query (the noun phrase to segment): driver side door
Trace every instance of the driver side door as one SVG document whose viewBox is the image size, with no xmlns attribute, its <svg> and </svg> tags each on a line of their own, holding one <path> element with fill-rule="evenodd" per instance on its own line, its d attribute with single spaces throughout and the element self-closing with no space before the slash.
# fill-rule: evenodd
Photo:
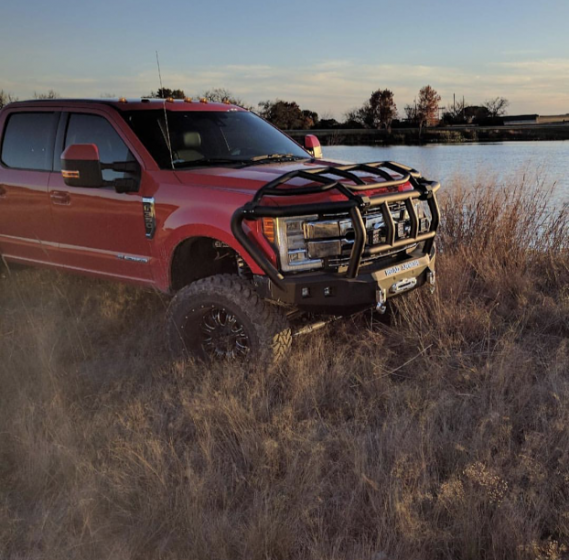
<svg viewBox="0 0 569 560">
<path fill-rule="evenodd" d="M 97 144 L 102 164 L 136 160 L 119 133 L 104 115 L 82 112 L 64 114 L 56 143 L 57 156 L 55 164 L 59 166 L 50 177 L 49 192 L 55 238 L 58 244 L 58 263 L 61 267 L 102 276 L 146 283 L 151 280 L 151 246 L 145 234 L 142 201 L 142 196 L 139 192 L 117 193 L 113 186 L 98 188 L 70 187 L 65 184 L 60 171 L 60 155 L 67 147 L 74 144 Z M 108 181 L 124 177 L 124 174 L 109 170 L 103 170 L 103 180 Z"/>
</svg>

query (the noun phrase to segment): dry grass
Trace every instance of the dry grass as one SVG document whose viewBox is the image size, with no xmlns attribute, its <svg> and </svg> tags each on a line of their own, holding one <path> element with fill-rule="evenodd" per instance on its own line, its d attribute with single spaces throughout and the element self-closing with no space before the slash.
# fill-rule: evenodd
<svg viewBox="0 0 569 560">
<path fill-rule="evenodd" d="M 17 270 L 0 282 L 0 557 L 15 559 L 297 559 L 443 559 L 518 558 L 554 560 L 567 557 L 569 544 L 569 271 L 568 214 L 552 215 L 541 205 L 544 187 L 534 190 L 518 180 L 517 192 L 447 189 L 438 294 L 416 293 L 399 301 L 392 323 L 367 330 L 361 321 L 350 321 L 331 332 L 300 340 L 288 363 L 273 371 L 171 365 L 162 351 L 160 322 L 165 302 L 154 294 L 132 288 L 34 270 Z"/>
</svg>

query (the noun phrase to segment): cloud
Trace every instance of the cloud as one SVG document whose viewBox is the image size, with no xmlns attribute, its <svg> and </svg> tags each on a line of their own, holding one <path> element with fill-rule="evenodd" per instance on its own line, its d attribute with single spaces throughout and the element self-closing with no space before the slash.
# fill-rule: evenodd
<svg viewBox="0 0 569 560">
<path fill-rule="evenodd" d="M 374 90 L 380 87 L 393 89 L 400 110 L 413 101 L 422 86 L 429 84 L 436 88 L 443 97 L 443 104 L 452 102 L 453 95 L 464 96 L 469 103 L 479 103 L 491 97 L 502 96 L 510 99 L 510 112 L 565 113 L 569 111 L 569 59 L 556 58 L 537 60 L 531 59 L 501 62 L 490 62 L 478 68 L 404 64 L 384 64 L 370 65 L 348 60 L 327 60 L 301 66 L 287 67 L 264 65 L 222 65 L 215 67 L 198 67 L 186 72 L 162 68 L 164 86 L 184 89 L 188 95 L 195 95 L 213 87 L 225 87 L 251 104 L 255 104 L 262 100 L 278 98 L 297 101 L 301 106 L 321 112 L 331 112 L 339 118 L 348 109 L 362 104 Z M 2 82 L 2 87 L 21 96 L 52 88 L 67 96 L 85 96 L 96 97 L 103 92 L 135 97 L 147 94 L 158 87 L 157 77 L 154 71 L 110 76 L 100 79 L 84 76 L 42 76 Z"/>
<path fill-rule="evenodd" d="M 508 50 L 502 51 L 501 55 L 509 57 L 522 56 L 534 56 L 538 55 L 542 53 L 542 51 L 537 49 L 520 49 L 518 50 Z"/>
</svg>

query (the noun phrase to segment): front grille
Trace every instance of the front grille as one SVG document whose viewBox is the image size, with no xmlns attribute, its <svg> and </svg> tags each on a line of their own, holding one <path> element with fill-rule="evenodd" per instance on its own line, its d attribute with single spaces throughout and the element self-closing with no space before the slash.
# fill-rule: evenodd
<svg viewBox="0 0 569 560">
<path fill-rule="evenodd" d="M 336 240 L 340 240 L 341 254 L 325 259 L 325 268 L 337 268 L 348 265 L 355 237 L 355 232 L 350 219 L 345 216 L 329 216 L 322 220 L 308 225 L 305 231 L 308 237 L 317 243 L 325 241 L 317 235 L 331 236 L 335 230 Z M 386 243 L 387 231 L 382 213 L 379 209 L 375 208 L 362 215 L 367 234 L 366 250 Z M 411 229 L 411 221 L 404 201 L 390 202 L 389 209 L 396 228 L 396 240 L 402 240 L 409 237 Z M 382 258 L 415 248 L 417 244 L 410 240 L 410 245 L 391 250 L 387 250 L 383 252 L 369 255 L 364 255 L 361 262 L 362 266 L 369 265 Z M 334 231 L 334 224 L 339 224 Z"/>
<path fill-rule="evenodd" d="M 362 257 L 361 263 L 361 267 L 364 267 L 368 265 L 374 264 L 378 261 L 387 257 L 391 257 L 399 253 L 412 251 L 417 247 L 417 243 L 411 243 L 410 245 L 390 251 L 370 255 Z M 348 266 L 350 257 L 349 253 L 345 256 L 328 258 L 325 263 L 325 268 L 330 268 L 335 269 L 341 267 Z"/>
</svg>

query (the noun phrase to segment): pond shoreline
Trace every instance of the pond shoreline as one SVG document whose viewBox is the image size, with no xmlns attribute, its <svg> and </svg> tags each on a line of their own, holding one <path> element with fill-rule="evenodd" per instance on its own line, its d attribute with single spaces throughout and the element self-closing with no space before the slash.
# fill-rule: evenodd
<svg viewBox="0 0 569 560">
<path fill-rule="evenodd" d="M 450 144 L 497 142 L 557 141 L 564 140 L 569 140 L 569 124 L 559 125 L 525 125 L 502 127 L 440 127 L 426 128 L 421 131 L 417 128 L 404 128 L 392 129 L 391 133 L 386 130 L 356 129 L 326 129 L 294 130 L 284 131 L 298 142 L 307 134 L 317 135 L 323 145 L 330 146 L 338 145 L 363 146 L 386 146 L 407 145 Z"/>
</svg>

